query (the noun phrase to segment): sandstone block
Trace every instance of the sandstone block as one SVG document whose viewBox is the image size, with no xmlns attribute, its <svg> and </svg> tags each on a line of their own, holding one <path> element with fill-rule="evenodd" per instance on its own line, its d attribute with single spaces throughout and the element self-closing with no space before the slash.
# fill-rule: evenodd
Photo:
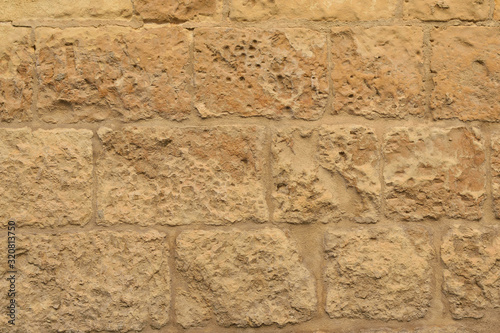
<svg viewBox="0 0 500 333">
<path fill-rule="evenodd" d="M 260 127 L 221 126 L 215 127 L 162 128 L 154 127 L 128 127 L 114 131 L 108 128 L 100 128 L 98 133 L 103 145 L 103 151 L 97 161 L 98 189 L 98 224 L 109 225 L 124 223 L 143 225 L 180 225 L 194 223 L 217 224 L 228 224 L 241 221 L 263 222 L 267 220 L 267 210 L 263 180 L 263 174 L 265 170 L 264 129 Z"/>
<path fill-rule="evenodd" d="M 34 54 L 30 37 L 30 29 L 24 28 L 16 28 L 4 26 L 0 26 L 0 34 L 2 37 L 0 44 L 0 122 L 8 122 L 31 121 L 32 117 L 31 108 L 33 92 Z"/>
<path fill-rule="evenodd" d="M 441 248 L 441 257 L 445 265 L 443 291 L 450 303 L 450 308 L 453 318 L 458 319 L 469 317 L 474 319 L 483 317 L 485 309 L 500 308 L 500 231 L 499 227 L 479 228 L 461 227 L 452 228 L 444 238 Z"/>
<path fill-rule="evenodd" d="M 423 30 L 418 27 L 374 27 L 370 28 L 356 27 L 351 28 L 341 27 L 332 29 L 332 57 L 333 65 L 332 78 L 334 91 L 333 108 L 335 113 L 343 112 L 372 118 L 378 116 L 403 118 L 409 115 L 421 115 L 425 110 L 425 104 L 423 70 Z"/>
<path fill-rule="evenodd" d="M 482 207 L 485 197 L 485 184 L 486 174 L 484 141 L 478 129 L 470 129 L 462 127 L 450 128 L 438 128 L 416 127 L 414 128 L 397 128 L 389 132 L 386 136 L 383 150 L 386 162 L 384 170 L 384 176 L 386 185 L 385 196 L 388 216 L 409 220 L 438 219 L 442 217 L 459 218 L 475 220 L 482 218 Z"/>
<path fill-rule="evenodd" d="M 255 327 L 274 324 L 281 326 L 291 323 L 297 323 L 309 320 L 316 312 L 317 300 L 313 275 L 302 264 L 294 242 L 278 229 L 265 228 L 260 230 L 200 231 L 187 231 L 180 234 L 176 241 L 177 248 L 176 253 L 177 268 L 187 282 L 189 293 L 193 295 L 201 295 L 197 301 L 199 308 L 208 307 L 219 324 L 226 327 L 232 325 L 239 327 Z M 181 306 L 176 312 L 185 313 L 189 310 Z"/>
<path fill-rule="evenodd" d="M 222 5 L 221 1 L 217 0 L 194 0 L 190 1 L 178 0 L 132 0 L 139 15 L 146 21 L 161 22 L 171 22 L 176 23 L 190 20 L 202 17 L 213 16 Z"/>
<path fill-rule="evenodd" d="M 308 120 L 318 119 L 324 112 L 328 95 L 326 37 L 321 33 L 304 29 L 284 29 L 277 31 L 252 29 L 202 28 L 195 31 L 195 74 L 196 96 L 195 106 L 202 117 L 215 117 L 227 114 L 233 114 L 244 117 L 253 116 L 264 116 L 270 118 L 279 118 L 285 115 Z"/>
<path fill-rule="evenodd" d="M 431 282 L 432 272 L 430 261 L 434 255 L 430 242 L 430 235 L 422 228 L 402 228 L 398 227 L 384 228 L 371 228 L 333 230 L 327 233 L 325 239 L 325 250 L 327 255 L 326 280 L 327 285 L 326 310 L 331 318 L 358 318 L 407 321 L 424 317 L 430 306 L 431 294 Z"/>
<path fill-rule="evenodd" d="M 32 131 L 28 128 L 14 129 L 5 129 L 0 129 L 0 218 L 5 221 L 9 219 L 15 219 L 19 226 L 56 227 L 70 224 L 77 225 L 84 225 L 90 220 L 92 213 L 92 147 L 91 138 L 93 134 L 88 130 L 65 129 Z"/>
<path fill-rule="evenodd" d="M 404 14 L 405 18 L 413 19 L 414 18 L 426 21 L 445 21 L 453 19 L 469 20 L 474 21 L 485 20 L 488 18 L 490 6 L 490 2 L 483 0 L 438 0 L 408 0 L 404 2 Z"/>
<path fill-rule="evenodd" d="M 500 218 L 500 134 L 496 133 L 492 133 L 491 140 L 491 145 L 492 149 L 491 156 L 491 163 L 492 185 L 492 192 L 494 208 L 495 213 L 497 218 Z"/>
<path fill-rule="evenodd" d="M 431 97 L 431 107 L 435 119 L 448 119 L 455 118 L 467 121 L 475 120 L 500 121 L 500 97 L 498 93 L 500 78 L 500 27 L 449 27 L 445 29 L 434 29 L 431 34 L 432 53 L 431 62 L 431 70 L 434 74 L 433 79 L 435 87 Z"/>
<path fill-rule="evenodd" d="M 7 21 L 37 19 L 105 19 L 130 18 L 133 12 L 132 3 L 128 0 L 57 0 L 56 2 L 52 0 L 32 0 L 26 1 L 0 0 L 0 7 L 3 11 L 0 11 L 0 21 Z"/>
<path fill-rule="evenodd" d="M 48 122 L 60 122 L 97 121 L 113 118 L 128 121 L 161 117 L 176 120 L 186 119 L 191 109 L 191 99 L 188 91 L 191 79 L 188 70 L 190 34 L 187 30 L 176 27 L 146 28 L 137 30 L 121 27 L 108 27 L 104 28 L 77 28 L 61 29 L 41 28 L 36 30 L 37 40 L 37 50 L 40 91 L 38 102 L 38 110 L 42 119 Z"/>
<path fill-rule="evenodd" d="M 170 279 L 167 261 L 168 255 L 166 236 L 156 231 L 142 232 L 84 231 L 86 232 L 26 235 L 21 232 L 17 239 L 16 278 L 16 299 L 18 307 L 16 326 L 8 329 L 6 320 L 0 321 L 0 331 L 22 333 L 57 332 L 123 332 L 140 331 L 148 326 L 158 328 L 165 325 L 169 319 L 170 289 Z M 1 264 L 1 276 L 4 281 L 7 274 Z"/>
<path fill-rule="evenodd" d="M 331 222 L 344 218 L 352 219 L 358 222 L 377 222 L 378 216 L 380 186 L 379 177 L 379 155 L 377 149 L 377 139 L 372 129 L 359 126 L 324 126 L 319 129 L 301 129 L 295 128 L 276 131 L 273 136 L 272 155 L 274 188 L 273 199 L 275 204 L 274 217 L 275 221 L 292 223 Z"/>
<path fill-rule="evenodd" d="M 280 0 L 269 1 L 263 0 L 250 1 L 240 0 L 231 0 L 230 18 L 240 21 L 249 21 L 271 19 L 278 19 L 289 20 L 298 19 L 319 20 L 354 21 L 365 21 L 385 19 L 394 17 L 398 2 L 394 0 L 376 0 L 368 3 L 362 0 L 344 1 L 340 1 L 320 0 L 316 1 L 302 0 L 290 0 L 292 1 Z"/>
</svg>

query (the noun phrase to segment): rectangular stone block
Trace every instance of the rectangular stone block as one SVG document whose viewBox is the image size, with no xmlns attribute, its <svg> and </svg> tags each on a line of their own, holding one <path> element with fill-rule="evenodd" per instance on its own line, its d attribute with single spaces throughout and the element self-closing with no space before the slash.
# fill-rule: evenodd
<svg viewBox="0 0 500 333">
<path fill-rule="evenodd" d="M 449 27 L 448 28 L 434 29 L 431 33 L 432 56 L 431 61 L 431 69 L 433 73 L 434 89 L 431 96 L 431 106 L 434 119 L 458 119 L 466 121 L 478 120 L 491 121 L 500 121 L 500 95 L 498 91 L 500 87 L 500 27 Z"/>
<path fill-rule="evenodd" d="M 373 223 L 378 220 L 380 184 L 379 179 L 379 155 L 377 149 L 377 139 L 372 129 L 359 126 L 324 126 L 318 129 L 305 129 L 293 128 L 276 131 L 273 135 L 272 152 L 272 164 L 274 185 L 272 197 L 274 202 L 274 221 L 287 223 L 336 222 L 343 218 L 351 219 L 357 222 Z"/>
<path fill-rule="evenodd" d="M 444 238 L 441 248 L 441 257 L 445 266 L 444 273 L 443 291 L 449 302 L 451 314 L 454 319 L 471 318 L 482 318 L 486 310 L 500 307 L 500 229 L 496 227 L 473 227 L 458 226 L 451 229 Z"/>
<path fill-rule="evenodd" d="M 8 327 L 6 318 L 0 322 L 0 331 L 16 333 L 64 332 L 138 332 L 148 327 L 159 328 L 165 325 L 169 319 L 170 297 L 170 281 L 168 261 L 168 243 L 165 235 L 156 231 L 140 232 L 95 231 L 28 235 L 18 231 L 15 281 L 17 312 L 15 326 Z M 7 283 L 6 278 L 10 276 L 3 263 L 6 262 L 5 251 L 1 251 L 2 264 L 0 269 L 3 287 Z M 2 307 L 5 306 L 6 297 L 2 296 Z M 2 238 L 1 243 L 5 245 L 6 238 Z"/>
<path fill-rule="evenodd" d="M 408 0 L 404 2 L 404 16 L 408 19 L 419 19 L 425 21 L 445 21 L 453 19 L 457 19 L 469 21 L 477 21 L 489 19 L 488 18 L 490 7 L 490 2 L 485 0 L 442 0 L 438 1 L 434 0 Z"/>
<path fill-rule="evenodd" d="M 102 19 L 131 18 L 133 11 L 131 0 L 36 0 L 0 0 L 0 21 L 8 21 L 38 19 Z"/>
<path fill-rule="evenodd" d="M 187 285 L 181 297 L 181 303 L 176 303 L 176 316 L 180 324 L 185 327 L 206 325 L 206 321 L 214 317 L 219 325 L 226 327 L 232 326 L 241 327 L 256 327 L 276 324 L 281 327 L 287 324 L 298 323 L 310 320 L 316 314 L 317 300 L 314 276 L 303 264 L 298 252 L 296 243 L 278 229 L 271 228 L 256 230 L 202 230 L 181 232 L 176 241 L 176 266 Z M 200 322 L 200 316 L 204 321 Z"/>
<path fill-rule="evenodd" d="M 230 18 L 239 21 L 248 21 L 274 19 L 291 20 L 295 19 L 322 20 L 349 21 L 368 21 L 394 18 L 399 1 L 393 0 L 376 0 L 368 2 L 363 0 L 355 0 L 349 1 L 341 0 L 337 1 L 325 0 L 312 1 L 306 0 L 290 0 L 292 1 L 280 0 L 269 1 L 263 0 L 250 1 L 240 0 L 232 0 L 230 10 Z"/>
<path fill-rule="evenodd" d="M 232 114 L 244 117 L 255 116 L 264 116 L 270 118 L 280 118 L 284 116 L 309 120 L 318 119 L 324 112 L 328 95 L 326 38 L 322 33 L 304 29 L 262 30 L 254 29 L 209 28 L 200 28 L 195 31 L 195 63 L 196 107 L 200 115 L 205 118 Z"/>
<path fill-rule="evenodd" d="M 38 111 L 42 120 L 53 123 L 72 123 L 82 121 L 88 122 L 104 120 L 112 118 L 124 121 L 133 121 L 154 118 L 162 118 L 180 120 L 187 118 L 191 110 L 191 99 L 189 91 L 191 84 L 191 75 L 189 71 L 189 46 L 191 42 L 191 34 L 187 30 L 177 27 L 145 28 L 136 30 L 123 27 L 101 27 L 99 28 L 74 28 L 62 29 L 40 28 L 36 30 L 37 46 L 37 62 L 40 90 L 38 101 Z"/>
<path fill-rule="evenodd" d="M 157 22 L 155 23 L 168 22 L 177 23 L 192 20 L 198 20 L 214 16 L 216 14 L 221 14 L 222 5 L 222 1 L 218 0 L 193 0 L 189 1 L 179 0 L 133 0 L 135 9 L 145 22 Z"/>
<path fill-rule="evenodd" d="M 424 228 L 404 228 L 391 226 L 390 228 L 380 228 L 376 227 L 336 230 L 329 231 L 325 236 L 326 266 L 326 311 L 331 318 L 362 318 L 366 319 L 408 321 L 423 318 L 429 309 L 431 300 L 431 283 L 433 274 L 431 262 L 434 256 L 434 252 L 431 246 L 431 237 Z"/>
<path fill-rule="evenodd" d="M 334 113 L 345 113 L 364 116 L 368 118 L 382 117 L 403 118 L 409 115 L 422 115 L 425 111 L 425 93 L 423 73 L 423 32 L 421 27 L 374 27 L 370 28 L 358 27 L 337 27 L 332 29 L 331 40 L 333 70 L 331 75 L 334 89 L 333 108 Z"/>
<path fill-rule="evenodd" d="M 160 128 L 156 127 L 125 127 L 115 131 L 108 128 L 101 128 L 98 132 L 104 148 L 97 161 L 98 187 L 98 224 L 110 225 L 125 223 L 143 225 L 181 225 L 194 223 L 203 224 L 228 224 L 242 221 L 265 222 L 268 218 L 263 176 L 265 171 L 264 129 L 260 127 L 221 126 L 215 127 Z"/>
<path fill-rule="evenodd" d="M 0 220 L 15 219 L 19 226 L 54 227 L 69 225 L 84 225 L 89 222 L 92 214 L 92 159 L 93 153 L 91 140 L 93 133 L 89 130 L 61 129 L 32 131 L 28 128 L 14 129 L 0 129 Z"/>
<path fill-rule="evenodd" d="M 482 206 L 486 196 L 485 191 L 486 174 L 484 141 L 481 134 L 477 128 L 470 129 L 465 127 L 447 128 L 431 128 L 422 126 L 411 128 L 395 128 L 386 135 L 384 146 L 385 163 L 384 174 L 386 189 L 384 194 L 386 200 L 387 216 L 411 221 L 429 219 L 438 219 L 444 217 L 477 220 L 482 217 Z"/>
<path fill-rule="evenodd" d="M 30 29 L 26 28 L 15 28 L 8 26 L 0 26 L 0 34 L 3 38 L 0 42 L 0 122 L 24 122 L 32 120 L 32 116 L 31 109 L 33 93 L 33 78 L 35 65 L 33 45 L 30 35 Z"/>
</svg>

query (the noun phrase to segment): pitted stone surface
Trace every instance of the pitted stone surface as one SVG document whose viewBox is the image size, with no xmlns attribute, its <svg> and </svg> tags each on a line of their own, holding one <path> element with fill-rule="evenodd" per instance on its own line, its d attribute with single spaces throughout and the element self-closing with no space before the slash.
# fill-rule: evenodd
<svg viewBox="0 0 500 333">
<path fill-rule="evenodd" d="M 368 319 L 408 321 L 424 317 L 430 307 L 432 270 L 430 263 L 434 253 L 430 243 L 431 239 L 427 231 L 422 228 L 404 228 L 398 227 L 382 228 L 373 227 L 353 229 L 332 230 L 327 233 L 325 239 L 325 250 L 327 255 L 326 278 L 327 289 L 326 304 L 326 310 L 331 318 L 364 318 Z"/>
<path fill-rule="evenodd" d="M 425 110 L 425 104 L 423 70 L 423 32 L 421 27 L 374 27 L 370 28 L 358 27 L 337 27 L 332 29 L 331 39 L 332 43 L 332 59 L 333 63 L 332 78 L 334 91 L 333 108 L 334 113 L 345 113 L 364 116 L 368 118 L 379 116 L 386 117 L 403 118 L 409 115 L 421 115 Z"/>
<path fill-rule="evenodd" d="M 267 228 L 259 230 L 240 230 L 210 231 L 206 230 L 186 231 L 180 234 L 176 241 L 177 248 L 176 255 L 177 268 L 188 283 L 190 294 L 200 295 L 200 306 L 210 308 L 218 324 L 223 326 L 252 327 L 275 324 L 282 326 L 286 324 L 307 321 L 315 314 L 317 303 L 314 277 L 302 264 L 294 242 L 278 229 Z"/>
<path fill-rule="evenodd" d="M 490 7 L 490 2 L 483 0 L 409 0 L 404 2 L 404 12 L 405 18 L 411 19 L 416 18 L 425 21 L 447 21 L 453 19 L 469 20 L 474 21 L 485 20 L 488 18 Z"/>
<path fill-rule="evenodd" d="M 328 95 L 326 36 L 321 33 L 305 29 L 283 29 L 278 31 L 272 30 L 220 28 L 200 28 L 195 31 L 195 69 L 196 101 L 195 106 L 202 117 L 215 117 L 227 114 L 232 114 L 244 117 L 255 116 L 263 116 L 271 118 L 279 118 L 287 115 L 296 118 L 311 120 L 318 119 L 324 112 Z"/>
<path fill-rule="evenodd" d="M 146 28 L 136 30 L 122 27 L 104 27 L 99 28 L 69 28 L 64 30 L 47 28 L 36 29 L 37 43 L 37 50 L 40 91 L 38 101 L 38 111 L 43 120 L 52 123 L 85 121 L 86 122 L 99 121 L 114 118 L 124 121 L 131 121 L 154 118 L 164 118 L 178 120 L 186 119 L 191 110 L 191 99 L 188 91 L 191 79 L 188 70 L 190 34 L 187 30 L 176 27 Z"/>
<path fill-rule="evenodd" d="M 228 224 L 243 221 L 263 222 L 267 220 L 267 211 L 263 178 L 265 168 L 264 147 L 264 131 L 263 127 L 222 126 L 212 127 L 161 128 L 157 127 L 126 127 L 115 131 L 108 128 L 100 128 L 98 133 L 103 145 L 103 150 L 98 159 L 97 165 L 98 185 L 98 223 L 105 225 L 123 223 L 143 225 L 179 225 L 195 223 L 202 224 Z"/>
<path fill-rule="evenodd" d="M 124 332 L 139 331 L 149 326 L 159 328 L 167 324 L 169 318 L 170 296 L 170 281 L 168 263 L 168 247 L 165 235 L 156 231 L 138 232 L 95 231 L 26 235 L 20 232 L 17 241 L 17 266 L 16 283 L 18 311 L 15 326 L 7 328 L 6 320 L 0 321 L 0 331 L 18 333 L 63 332 Z M 2 281 L 6 278 L 5 266 L 1 264 Z"/>
<path fill-rule="evenodd" d="M 221 0 L 193 0 L 189 1 L 181 0 L 132 0 L 139 15 L 146 21 L 161 22 L 169 22 L 176 23 L 190 20 L 202 17 L 208 17 L 213 16 L 222 5 Z"/>
<path fill-rule="evenodd" d="M 28 121 L 32 120 L 31 108 L 33 93 L 33 77 L 35 64 L 34 55 L 30 34 L 30 29 L 24 28 L 16 28 L 4 26 L 0 26 L 0 34 L 2 37 L 0 44 L 0 122 L 15 122 Z"/>
<path fill-rule="evenodd" d="M 444 238 L 441 248 L 441 257 L 445 265 L 443 291 L 450 303 L 450 310 L 454 319 L 471 318 L 482 318 L 485 309 L 500 308 L 500 228 L 496 227 L 481 228 L 461 226 L 451 229 Z"/>
<path fill-rule="evenodd" d="M 385 136 L 384 152 L 385 158 L 384 176 L 386 185 L 385 196 L 388 216 L 408 220 L 438 219 L 442 217 L 459 218 L 477 220 L 482 217 L 482 206 L 486 196 L 485 192 L 486 170 L 484 141 L 480 132 L 475 128 L 469 129 L 464 127 L 444 128 L 416 127 L 412 128 L 395 128 Z"/>
<path fill-rule="evenodd" d="M 12 129 L 0 129 L 0 218 L 4 221 L 11 219 L 16 220 L 19 226 L 54 227 L 64 226 L 69 224 L 78 225 L 84 225 L 89 222 L 92 214 L 92 157 L 93 153 L 91 139 L 93 135 L 90 130 L 61 129 L 32 131 L 28 128 Z"/>
<path fill-rule="evenodd" d="M 498 92 L 500 85 L 500 27 L 449 27 L 431 30 L 431 42 L 432 48 L 431 69 L 433 73 L 434 89 L 431 96 L 431 106 L 434 119 L 458 119 L 466 121 L 478 120 L 493 121 L 500 121 L 500 96 Z"/>
<path fill-rule="evenodd" d="M 376 222 L 378 205 L 377 191 L 380 191 L 378 168 L 379 158 L 377 150 L 377 140 L 373 130 L 360 126 L 324 126 L 317 130 L 312 130 L 295 128 L 276 131 L 273 136 L 272 157 L 274 186 L 273 199 L 275 203 L 274 218 L 277 222 L 302 223 L 321 222 L 325 223 L 337 221 L 344 216 L 359 222 Z M 345 190 L 346 184 L 349 189 Z"/>
</svg>

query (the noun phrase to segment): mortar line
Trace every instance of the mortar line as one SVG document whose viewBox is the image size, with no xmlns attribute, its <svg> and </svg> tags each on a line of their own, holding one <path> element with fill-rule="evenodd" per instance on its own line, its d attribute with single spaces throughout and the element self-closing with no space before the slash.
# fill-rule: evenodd
<svg viewBox="0 0 500 333">
<path fill-rule="evenodd" d="M 273 137 L 274 129 L 270 126 L 266 126 L 265 138 L 264 142 L 265 146 L 265 158 L 264 156 L 265 168 L 264 179 L 265 185 L 264 183 L 265 196 L 268 214 L 268 221 L 266 224 L 274 224 L 274 213 L 275 207 L 273 199 L 274 186 L 273 171 L 273 152 L 272 154 Z"/>
<path fill-rule="evenodd" d="M 30 36 L 32 44 L 33 56 L 33 78 L 32 76 L 33 84 L 33 92 L 32 101 L 31 105 L 32 119 L 30 123 L 31 127 L 41 122 L 38 112 L 38 107 L 37 109 L 39 93 L 40 87 L 39 89 L 38 70 L 38 59 L 36 47 L 37 44 L 35 28 L 31 28 L 31 36 Z"/>
<path fill-rule="evenodd" d="M 495 5 L 495 0 L 490 0 L 490 5 L 489 9 L 488 18 L 490 20 L 494 20 Z"/>
<path fill-rule="evenodd" d="M 334 71 L 332 52 L 332 40 L 331 36 L 332 36 L 331 28 L 329 28 L 326 34 L 327 56 L 327 63 L 328 61 L 327 68 L 328 92 L 327 103 L 324 115 L 319 119 L 321 119 L 326 115 L 333 115 L 335 112 L 335 95 L 333 75 Z"/>
<path fill-rule="evenodd" d="M 428 25 L 423 28 L 423 39 L 422 43 L 423 59 L 423 66 L 424 92 L 425 96 L 424 101 L 425 101 L 424 110 L 424 117 L 428 118 L 432 122 L 433 118 L 431 107 L 431 99 L 432 93 L 434 89 L 433 78 L 431 70 L 431 63 L 432 49 L 430 31 L 431 28 Z"/>
<path fill-rule="evenodd" d="M 495 213 L 495 207 L 493 198 L 493 194 L 492 185 L 493 179 L 491 167 L 492 167 L 491 161 L 492 151 L 492 138 L 490 126 L 488 124 L 484 124 L 481 129 L 485 139 L 484 141 L 485 153 L 485 163 L 486 173 L 485 182 L 485 190 L 486 198 L 483 204 L 483 217 L 481 220 L 482 224 L 488 224 L 496 220 Z"/>
</svg>

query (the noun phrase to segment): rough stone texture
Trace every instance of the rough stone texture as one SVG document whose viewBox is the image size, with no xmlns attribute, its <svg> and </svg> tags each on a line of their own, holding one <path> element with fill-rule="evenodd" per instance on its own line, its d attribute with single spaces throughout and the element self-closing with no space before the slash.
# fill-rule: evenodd
<svg viewBox="0 0 500 333">
<path fill-rule="evenodd" d="M 500 20 L 500 0 L 495 0 L 495 4 L 494 19 Z"/>
<path fill-rule="evenodd" d="M 91 217 L 92 211 L 91 195 L 92 191 L 92 146 L 91 142 L 92 132 L 88 130 L 62 129 L 32 131 L 26 127 L 19 129 L 0 129 L 0 217 L 4 222 L 8 219 L 15 219 L 19 226 L 53 227 L 71 224 L 78 225 L 85 225 Z"/>
<path fill-rule="evenodd" d="M 24 28 L 16 28 L 5 26 L 0 26 L 0 34 L 2 37 L 0 44 L 0 122 L 10 122 L 29 121 L 32 119 L 31 108 L 33 92 L 34 53 L 30 36 L 30 29 Z"/>
<path fill-rule="evenodd" d="M 251 116 L 265 116 L 271 118 L 278 118 L 285 115 L 308 120 L 318 119 L 324 112 L 328 94 L 326 38 L 322 33 L 304 29 L 283 29 L 279 31 L 251 29 L 203 28 L 195 30 L 195 63 L 196 107 L 202 118 L 233 114 L 246 117 Z"/>
<path fill-rule="evenodd" d="M 441 248 L 441 257 L 445 265 L 443 290 L 450 304 L 450 308 L 453 318 L 458 319 L 470 317 L 475 318 L 483 317 L 485 309 L 500 308 L 500 231 L 499 227 L 475 228 L 462 226 L 451 229 L 444 238 Z"/>
<path fill-rule="evenodd" d="M 266 229 L 246 231 L 241 230 L 219 231 L 188 231 L 181 233 L 176 242 L 177 246 L 176 257 L 178 270 L 187 281 L 190 294 L 200 295 L 199 306 L 208 306 L 221 326 L 253 327 L 275 324 L 282 326 L 288 323 L 296 323 L 309 320 L 316 312 L 317 300 L 313 275 L 302 264 L 294 243 L 281 230 L 266 228 Z M 187 309 L 180 310 L 187 314 Z"/>
<path fill-rule="evenodd" d="M 333 222 L 345 217 L 361 222 L 377 222 L 378 196 L 380 189 L 378 170 L 379 157 L 377 150 L 377 140 L 373 130 L 360 126 L 340 127 L 324 126 L 318 130 L 311 130 L 294 128 L 276 131 L 273 136 L 272 152 L 274 189 L 273 198 L 275 204 L 274 221 L 292 223 Z M 345 190 L 346 185 L 350 188 Z"/>
<path fill-rule="evenodd" d="M 147 21 L 158 22 L 170 22 L 177 23 L 186 21 L 205 16 L 212 16 L 216 13 L 217 9 L 221 7 L 221 1 L 217 0 L 192 0 L 188 1 L 184 0 L 133 0 L 133 2 L 137 11 L 142 18 Z"/>
<path fill-rule="evenodd" d="M 126 223 L 142 225 L 178 225 L 194 223 L 215 224 L 227 224 L 242 221 L 263 222 L 267 220 L 267 209 L 262 177 L 265 169 L 264 146 L 264 129 L 260 127 L 223 126 L 215 127 L 160 128 L 156 127 L 127 127 L 114 131 L 108 128 L 99 128 L 98 133 L 103 145 L 103 151 L 97 161 L 98 189 L 98 224 L 110 225 L 120 223 Z"/>
<path fill-rule="evenodd" d="M 449 27 L 445 29 L 434 29 L 431 33 L 432 54 L 431 61 L 431 69 L 434 73 L 433 78 L 435 87 L 431 97 L 431 106 L 435 119 L 444 119 L 457 118 L 461 120 L 475 120 L 500 121 L 500 96 L 498 92 L 500 85 L 500 27 Z"/>
<path fill-rule="evenodd" d="M 333 106 L 334 113 L 344 112 L 349 114 L 362 115 L 369 118 L 377 116 L 403 118 L 409 114 L 419 115 L 425 111 L 425 104 L 423 72 L 423 33 L 421 27 L 374 27 L 370 28 L 358 27 L 337 27 L 332 29 L 332 58 L 333 66 L 332 77 L 334 93 Z"/>
<path fill-rule="evenodd" d="M 203 327 L 207 325 L 212 316 L 209 305 L 203 301 L 203 297 L 195 293 L 191 294 L 179 288 L 175 300 L 176 321 L 184 328 L 197 327 Z"/>
<path fill-rule="evenodd" d="M 36 30 L 40 92 L 38 102 L 38 110 L 42 119 L 48 122 L 63 122 L 96 121 L 115 118 L 125 121 L 131 121 L 159 117 L 177 120 L 185 119 L 191 111 L 191 99 L 188 91 L 191 79 L 188 70 L 190 34 L 187 30 L 176 27 L 146 28 L 137 30 L 120 27 L 106 27 L 104 28 L 77 28 L 61 29 L 41 28 Z"/>
<path fill-rule="evenodd" d="M 27 235 L 18 231 L 17 249 L 16 300 L 19 306 L 15 327 L 7 329 L 7 320 L 0 321 L 0 332 L 23 333 L 56 332 L 135 332 L 150 325 L 158 329 L 169 321 L 170 283 L 168 264 L 168 249 L 165 235 L 155 231 L 146 232 L 84 231 L 86 232 Z M 0 268 L 2 281 L 7 277 L 3 263 Z M 6 300 L 2 294 L 2 307 Z"/>
<path fill-rule="evenodd" d="M 408 0 L 404 2 L 404 12 L 405 18 L 411 19 L 415 18 L 426 21 L 445 21 L 453 19 L 470 20 L 474 21 L 485 20 L 488 18 L 490 7 L 490 2 L 486 0 Z"/>
<path fill-rule="evenodd" d="M 384 151 L 386 161 L 384 169 L 384 176 L 386 184 L 385 196 L 388 216 L 410 220 L 437 219 L 443 217 L 471 219 L 476 220 L 482 218 L 482 207 L 485 197 L 485 185 L 486 177 L 485 154 L 482 136 L 477 128 L 469 129 L 463 127 L 445 128 L 413 127 L 415 128 L 397 128 L 388 133 L 385 138 Z"/>
<path fill-rule="evenodd" d="M 370 329 L 358 331 L 352 331 L 352 333 L 356 332 L 357 333 L 472 333 L 476 332 L 467 328 L 456 326 L 431 326 L 429 327 L 421 327 L 413 329 L 394 329 L 386 328 Z"/>
<path fill-rule="evenodd" d="M 500 134 L 494 132 L 491 136 L 491 146 L 492 150 L 491 155 L 491 163 L 492 185 L 492 193 L 494 209 L 497 218 L 500 218 Z"/>
<path fill-rule="evenodd" d="M 430 261 L 434 255 L 430 242 L 430 237 L 424 228 L 404 228 L 392 226 L 388 228 L 364 228 L 337 230 L 333 230 L 327 233 L 325 239 L 325 250 L 327 254 L 326 279 L 327 286 L 326 303 L 326 310 L 331 318 L 358 318 L 407 321 L 424 317 L 430 307 L 432 271 Z"/>
<path fill-rule="evenodd" d="M 132 14 L 133 10 L 131 0 L 27 0 L 0 0 L 0 21 L 9 21 L 25 19 L 98 19 L 129 18 Z"/>
<path fill-rule="evenodd" d="M 394 17 L 398 2 L 394 0 L 376 0 L 368 3 L 363 0 L 342 1 L 320 0 L 316 1 L 304 0 L 293 0 L 289 1 L 283 0 L 257 0 L 253 1 L 239 0 L 231 0 L 230 17 L 235 20 L 251 21 L 256 20 L 279 19 L 287 20 L 294 19 L 327 20 L 349 21 L 364 20 L 379 20 Z"/>
</svg>

